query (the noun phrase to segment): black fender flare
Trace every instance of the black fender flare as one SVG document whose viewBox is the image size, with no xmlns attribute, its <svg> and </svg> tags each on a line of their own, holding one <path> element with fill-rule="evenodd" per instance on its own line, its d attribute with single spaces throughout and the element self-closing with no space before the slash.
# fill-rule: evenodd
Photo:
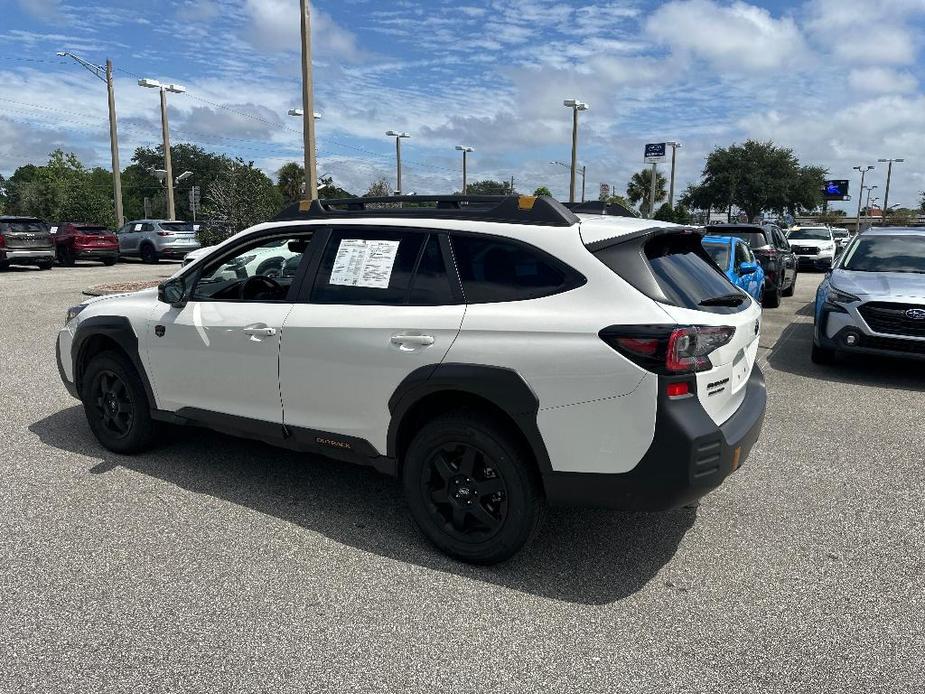
<svg viewBox="0 0 925 694">
<path fill-rule="evenodd" d="M 551 473 L 551 463 L 537 423 L 539 404 L 537 396 L 519 373 L 509 368 L 476 364 L 458 363 L 440 363 L 417 368 L 406 376 L 389 399 L 390 420 L 387 437 L 387 453 L 390 458 L 397 459 L 398 455 L 399 432 L 404 418 L 415 405 L 427 396 L 444 391 L 456 391 L 478 396 L 492 403 L 508 415 L 519 428 L 531 449 L 541 474 Z"/>
<path fill-rule="evenodd" d="M 128 318 L 121 316 L 93 316 L 80 321 L 75 331 L 71 346 L 71 355 L 75 389 L 80 393 L 82 388 L 83 364 L 87 347 L 91 337 L 103 336 L 115 342 L 131 361 L 143 383 L 150 408 L 155 409 L 154 393 L 147 374 L 140 359 L 137 336 Z"/>
</svg>

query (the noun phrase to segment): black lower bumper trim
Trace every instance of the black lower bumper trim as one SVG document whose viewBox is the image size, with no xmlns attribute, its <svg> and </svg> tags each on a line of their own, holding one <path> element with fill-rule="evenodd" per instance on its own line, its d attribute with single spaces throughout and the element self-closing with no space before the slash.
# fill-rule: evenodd
<svg viewBox="0 0 925 694">
<path fill-rule="evenodd" d="M 671 400 L 664 395 L 664 378 L 660 379 L 658 408 L 653 442 L 642 460 L 630 472 L 618 474 L 553 472 L 543 476 L 548 501 L 553 505 L 598 506 L 631 510 L 659 511 L 678 507 L 696 500 L 715 488 L 746 459 L 760 435 L 766 408 L 767 396 L 763 374 L 756 363 L 746 386 L 745 399 L 734 414 L 723 424 L 718 427 L 705 411 L 696 397 Z"/>
<path fill-rule="evenodd" d="M 863 332 L 858 328 L 850 326 L 842 327 L 833 337 L 826 337 L 825 331 L 829 311 L 824 310 L 822 315 L 826 320 L 821 321 L 816 336 L 816 341 L 818 345 L 824 348 L 850 354 L 858 354 L 920 360 L 925 360 L 925 341 L 895 337 L 872 336 Z M 856 338 L 855 344 L 848 345 L 845 338 L 852 333 Z"/>
<path fill-rule="evenodd" d="M 61 380 L 70 395 L 75 398 L 79 399 L 79 394 L 75 385 L 72 381 L 68 380 L 65 373 L 62 360 L 60 348 L 60 341 L 56 338 L 56 362 Z"/>
</svg>

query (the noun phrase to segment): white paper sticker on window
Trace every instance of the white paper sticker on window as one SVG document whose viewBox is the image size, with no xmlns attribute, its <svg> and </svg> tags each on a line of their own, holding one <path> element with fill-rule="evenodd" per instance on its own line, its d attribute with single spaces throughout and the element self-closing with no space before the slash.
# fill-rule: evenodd
<svg viewBox="0 0 925 694">
<path fill-rule="evenodd" d="M 387 289 L 400 241 L 396 240 L 373 240 L 343 239 L 338 248 L 330 278 L 329 284 L 334 285 Z"/>
<path fill-rule="evenodd" d="M 135 224 L 134 227 L 134 231 L 141 231 L 143 225 L 141 224 Z"/>
</svg>

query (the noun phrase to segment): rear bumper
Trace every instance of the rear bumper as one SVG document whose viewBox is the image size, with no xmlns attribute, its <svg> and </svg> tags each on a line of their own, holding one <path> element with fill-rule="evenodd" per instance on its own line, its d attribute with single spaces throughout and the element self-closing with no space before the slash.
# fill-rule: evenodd
<svg viewBox="0 0 925 694">
<path fill-rule="evenodd" d="M 176 258 L 181 259 L 191 251 L 198 250 L 201 246 L 199 243 L 194 245 L 172 246 L 165 246 L 157 249 L 158 254 L 162 257 L 169 258 Z"/>
<path fill-rule="evenodd" d="M 119 254 L 118 248 L 83 248 L 75 247 L 74 254 L 76 258 L 83 259 L 118 258 Z"/>
<path fill-rule="evenodd" d="M 55 255 L 54 247 L 45 249 L 41 248 L 35 249 L 18 249 L 14 250 L 10 249 L 0 250 L 0 261 L 12 263 L 23 263 L 30 264 L 38 262 L 42 263 L 54 260 Z"/>
<path fill-rule="evenodd" d="M 748 380 L 745 398 L 734 414 L 723 425 L 717 425 L 704 410 L 696 396 L 671 400 L 664 395 L 666 379 L 660 378 L 655 434 L 651 446 L 641 461 L 630 472 L 619 474 L 575 473 L 552 472 L 543 477 L 546 494 L 551 505 L 598 506 L 630 510 L 655 511 L 679 507 L 700 498 L 721 484 L 726 477 L 743 463 L 760 435 L 766 408 L 767 396 L 763 374 L 756 363 Z"/>
</svg>

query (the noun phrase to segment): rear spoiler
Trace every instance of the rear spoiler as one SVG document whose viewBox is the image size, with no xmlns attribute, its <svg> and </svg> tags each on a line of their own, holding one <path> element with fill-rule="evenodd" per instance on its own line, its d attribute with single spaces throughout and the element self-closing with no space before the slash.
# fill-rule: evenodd
<svg viewBox="0 0 925 694">
<path fill-rule="evenodd" d="M 657 236 L 678 234 L 683 235 L 695 235 L 702 239 L 706 234 L 706 230 L 702 227 L 680 226 L 673 226 L 669 227 L 652 227 L 635 231 L 586 244 L 589 251 L 594 252 L 612 246 L 642 240 L 647 241 Z"/>
<path fill-rule="evenodd" d="M 585 202 L 564 202 L 563 205 L 574 213 L 587 214 L 592 214 L 638 218 L 638 213 L 618 203 L 614 202 L 606 203 L 602 201 L 589 201 Z"/>
</svg>

